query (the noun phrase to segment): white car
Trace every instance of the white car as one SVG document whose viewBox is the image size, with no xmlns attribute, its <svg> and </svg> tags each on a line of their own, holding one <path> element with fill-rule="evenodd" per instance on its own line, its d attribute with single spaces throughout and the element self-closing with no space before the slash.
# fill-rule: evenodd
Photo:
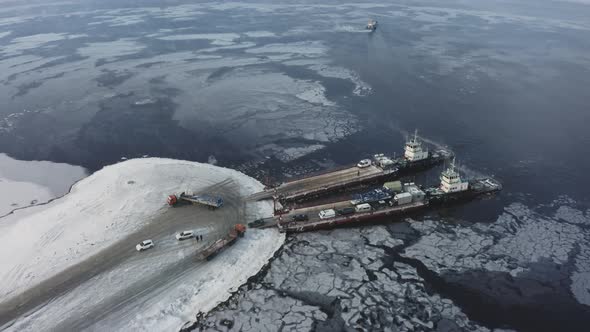
<svg viewBox="0 0 590 332">
<path fill-rule="evenodd" d="M 154 243 L 150 238 L 149 240 L 145 240 L 136 245 L 136 249 L 137 251 L 141 251 L 149 249 L 154 247 Z"/>
<path fill-rule="evenodd" d="M 335 210 L 331 209 L 326 209 L 328 210 L 324 210 L 320 211 L 318 215 L 319 215 L 320 219 L 327 219 L 336 217 L 336 213 Z"/>
<path fill-rule="evenodd" d="M 184 231 L 177 234 L 176 235 L 176 239 L 180 241 L 183 240 L 188 239 L 194 237 L 194 232 L 192 231 Z"/>
<path fill-rule="evenodd" d="M 359 162 L 357 165 L 358 168 L 365 168 L 371 166 L 372 163 L 370 159 L 364 159 L 360 161 Z"/>
</svg>

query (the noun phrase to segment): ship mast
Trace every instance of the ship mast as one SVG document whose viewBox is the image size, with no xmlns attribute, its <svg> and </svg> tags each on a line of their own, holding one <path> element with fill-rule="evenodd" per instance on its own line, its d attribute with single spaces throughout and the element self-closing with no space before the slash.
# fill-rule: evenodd
<svg viewBox="0 0 590 332">
<path fill-rule="evenodd" d="M 446 170 L 442 172 L 441 176 L 441 180 L 440 189 L 441 190 L 446 193 L 450 193 L 464 191 L 468 189 L 468 181 L 462 181 L 460 175 L 455 168 L 455 158 L 452 158 L 449 166 Z"/>
<path fill-rule="evenodd" d="M 427 159 L 429 154 L 427 150 L 423 149 L 422 144 L 418 140 L 418 131 L 416 128 L 413 136 L 409 135 L 407 136 L 406 140 L 404 156 L 405 159 L 411 162 L 415 162 Z"/>
</svg>

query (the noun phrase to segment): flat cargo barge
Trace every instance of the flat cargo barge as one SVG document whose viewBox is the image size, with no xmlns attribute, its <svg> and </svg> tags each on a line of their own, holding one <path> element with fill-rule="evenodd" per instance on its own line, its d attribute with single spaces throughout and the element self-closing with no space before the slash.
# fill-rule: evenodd
<svg viewBox="0 0 590 332">
<path fill-rule="evenodd" d="M 263 227 L 277 226 L 281 232 L 292 233 L 323 229 L 328 229 L 346 225 L 356 224 L 385 217 L 406 214 L 440 204 L 472 199 L 476 197 L 500 191 L 503 187 L 499 182 L 491 178 L 483 178 L 466 181 L 461 180 L 460 174 L 456 171 L 453 163 L 440 175 L 441 182 L 439 186 L 422 190 L 422 188 L 413 183 L 405 183 L 402 190 L 386 196 L 374 194 L 377 190 L 359 195 L 354 195 L 352 200 L 335 202 L 318 206 L 300 208 L 275 217 L 272 221 L 265 222 Z"/>
<path fill-rule="evenodd" d="M 390 158 L 382 154 L 375 154 L 372 159 L 363 159 L 355 166 L 339 169 L 308 177 L 287 182 L 273 188 L 269 188 L 250 196 L 250 200 L 275 199 L 282 203 L 293 202 L 300 202 L 316 198 L 337 192 L 395 179 L 401 176 L 410 174 L 417 171 L 427 169 L 443 162 L 452 157 L 452 153 L 443 149 L 432 151 L 424 149 L 416 134 L 406 142 L 404 156 L 399 158 Z"/>
<path fill-rule="evenodd" d="M 328 219 L 305 222 L 291 222 L 278 224 L 278 227 L 281 232 L 291 233 L 333 228 L 345 225 L 350 225 L 380 218 L 402 214 L 422 209 L 428 206 L 428 201 L 423 201 L 421 202 L 416 202 L 403 205 L 390 207 L 364 213 L 359 213 L 349 216 L 344 216 Z"/>
<path fill-rule="evenodd" d="M 281 198 L 288 197 L 292 199 L 299 196 L 303 197 L 307 196 L 312 197 L 314 193 L 325 193 L 331 190 L 336 190 L 350 185 L 373 181 L 377 181 L 382 178 L 384 174 L 384 170 L 372 164 L 370 167 L 360 168 L 356 166 L 326 172 L 321 174 L 283 183 L 276 187 L 266 189 L 249 197 L 252 200 L 261 200 L 275 198 Z"/>
<path fill-rule="evenodd" d="M 323 186 L 319 186 L 315 185 L 308 188 L 303 188 L 297 191 L 291 191 L 278 197 L 280 201 L 285 202 L 303 201 L 319 197 L 346 189 L 385 181 L 389 179 L 393 179 L 398 177 L 398 169 L 381 169 L 371 165 L 371 168 L 361 176 L 361 175 L 353 177 L 341 179 L 328 183 Z M 355 167 L 354 171 L 359 170 Z"/>
</svg>

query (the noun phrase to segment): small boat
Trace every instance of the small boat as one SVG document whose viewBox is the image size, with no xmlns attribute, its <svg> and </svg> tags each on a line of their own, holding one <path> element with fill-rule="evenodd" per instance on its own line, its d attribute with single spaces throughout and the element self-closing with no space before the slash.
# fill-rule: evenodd
<svg viewBox="0 0 590 332">
<path fill-rule="evenodd" d="M 366 27 L 367 30 L 371 30 L 372 31 L 376 30 L 378 24 L 379 23 L 375 20 L 370 19 L 367 24 Z"/>
</svg>

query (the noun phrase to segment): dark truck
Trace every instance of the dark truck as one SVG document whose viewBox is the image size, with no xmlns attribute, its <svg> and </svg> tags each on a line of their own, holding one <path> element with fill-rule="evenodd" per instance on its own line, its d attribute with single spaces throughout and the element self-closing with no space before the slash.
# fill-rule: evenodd
<svg viewBox="0 0 590 332">
<path fill-rule="evenodd" d="M 352 207 L 347 207 L 345 208 L 339 209 L 336 211 L 338 215 L 347 216 L 345 215 L 350 215 L 355 213 L 355 209 Z"/>
<path fill-rule="evenodd" d="M 293 215 L 292 218 L 293 221 L 308 221 L 309 219 L 307 215 L 305 214 L 295 214 L 297 215 Z"/>
<path fill-rule="evenodd" d="M 248 222 L 248 227 L 253 228 L 261 227 L 262 226 L 266 223 L 264 219 L 258 219 L 253 221 L 249 223 Z"/>
</svg>

